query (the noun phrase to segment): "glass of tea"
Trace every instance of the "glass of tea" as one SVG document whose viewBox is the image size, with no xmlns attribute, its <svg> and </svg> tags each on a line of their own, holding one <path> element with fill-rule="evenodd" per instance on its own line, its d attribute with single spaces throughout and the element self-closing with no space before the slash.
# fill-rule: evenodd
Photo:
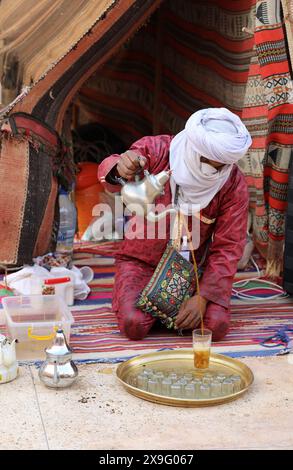
<svg viewBox="0 0 293 470">
<path fill-rule="evenodd" d="M 205 329 L 200 329 L 202 328 L 193 330 L 193 342 L 194 360 L 194 364 L 195 368 L 200 369 L 208 369 L 209 365 L 212 334 L 211 330 Z"/>
</svg>

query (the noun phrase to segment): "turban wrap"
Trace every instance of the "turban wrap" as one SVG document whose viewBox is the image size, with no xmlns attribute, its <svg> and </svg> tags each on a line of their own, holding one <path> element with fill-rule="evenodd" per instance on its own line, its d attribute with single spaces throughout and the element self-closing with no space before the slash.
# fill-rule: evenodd
<svg viewBox="0 0 293 470">
<path fill-rule="evenodd" d="M 252 142 L 249 133 L 239 117 L 225 108 L 209 108 L 198 111 L 190 116 L 186 123 L 185 128 L 173 138 L 170 148 L 170 167 L 172 171 L 172 190 L 174 198 L 174 186 L 179 185 L 179 197 L 178 202 L 181 207 L 192 204 L 198 205 L 200 209 L 205 208 L 225 183 L 229 177 L 233 164 L 245 155 Z M 201 156 L 225 165 L 218 170 L 210 165 L 201 161 Z"/>
</svg>

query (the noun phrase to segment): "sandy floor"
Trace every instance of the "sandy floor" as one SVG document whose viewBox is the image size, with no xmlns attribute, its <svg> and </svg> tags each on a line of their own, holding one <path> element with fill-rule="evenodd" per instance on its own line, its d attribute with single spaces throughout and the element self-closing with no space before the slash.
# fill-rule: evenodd
<svg viewBox="0 0 293 470">
<path fill-rule="evenodd" d="M 285 356 L 270 358 L 247 358 L 242 360 L 253 369 L 255 381 L 250 391 L 238 401 L 216 407 L 185 409 L 152 404 L 129 395 L 117 381 L 115 377 L 115 366 L 105 365 L 79 365 L 80 376 L 77 383 L 69 389 L 56 391 L 45 388 L 39 381 L 37 371 L 34 367 L 25 366 L 20 368 L 20 376 L 13 383 L 0 385 L 1 419 L 0 449 L 208 449 L 293 449 L 293 356 Z"/>
</svg>

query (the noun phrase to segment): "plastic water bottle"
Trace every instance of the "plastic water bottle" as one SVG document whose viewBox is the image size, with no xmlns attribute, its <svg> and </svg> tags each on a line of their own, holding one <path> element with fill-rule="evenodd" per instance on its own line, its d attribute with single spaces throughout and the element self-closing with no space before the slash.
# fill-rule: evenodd
<svg viewBox="0 0 293 470">
<path fill-rule="evenodd" d="M 59 229 L 58 233 L 57 240 L 56 252 L 64 254 L 72 254 L 73 250 L 73 245 L 76 228 L 77 218 L 77 214 L 76 209 L 74 204 L 69 197 L 68 193 L 62 188 L 59 191 L 59 208 L 60 214 Z"/>
</svg>

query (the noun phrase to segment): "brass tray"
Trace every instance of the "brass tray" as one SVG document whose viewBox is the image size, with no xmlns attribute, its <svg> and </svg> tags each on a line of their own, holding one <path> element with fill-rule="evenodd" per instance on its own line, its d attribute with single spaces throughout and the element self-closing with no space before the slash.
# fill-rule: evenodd
<svg viewBox="0 0 293 470">
<path fill-rule="evenodd" d="M 179 350 L 156 352 L 138 356 L 120 364 L 117 368 L 116 372 L 118 379 L 128 392 L 138 397 L 149 401 L 166 405 L 186 407 L 192 407 L 216 405 L 229 402 L 238 398 L 246 392 L 254 380 L 253 374 L 249 367 L 240 361 L 230 357 L 218 354 L 211 353 L 209 370 L 201 371 L 194 368 L 194 358 L 192 349 L 177 349 Z M 192 372 L 199 377 L 203 375 L 207 372 L 216 373 L 224 373 L 228 375 L 236 374 L 240 376 L 242 380 L 241 390 L 232 394 L 213 398 L 195 399 L 178 398 L 155 394 L 138 388 L 128 383 L 131 376 L 135 375 L 146 366 L 158 370 L 170 370 L 175 369 L 179 370 L 183 373 Z"/>
</svg>

